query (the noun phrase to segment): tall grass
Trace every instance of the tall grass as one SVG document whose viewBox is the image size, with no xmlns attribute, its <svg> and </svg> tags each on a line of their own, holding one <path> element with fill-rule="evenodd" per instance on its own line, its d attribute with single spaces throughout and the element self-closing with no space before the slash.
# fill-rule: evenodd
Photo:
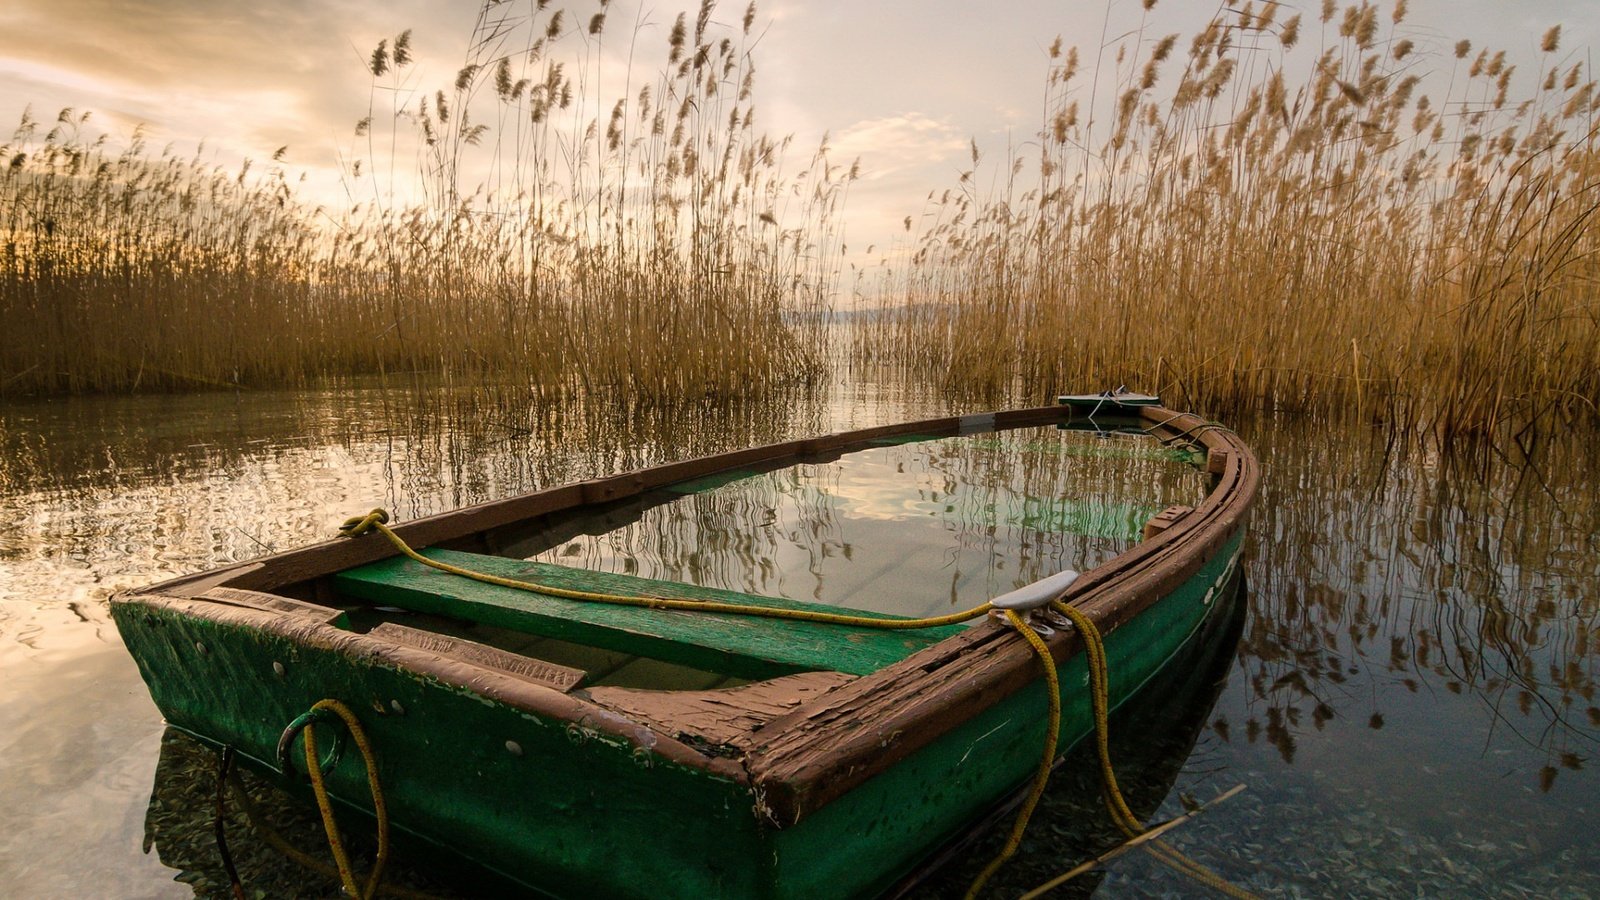
<svg viewBox="0 0 1600 900">
<path fill-rule="evenodd" d="M 65 109 L 48 131 L 27 117 L 0 153 L 0 317 L 0 392 L 114 391 L 301 382 L 318 376 L 397 371 L 438 373 L 473 383 L 517 383 L 544 393 L 615 391 L 657 400 L 746 394 L 820 377 L 825 368 L 821 311 L 832 275 L 819 248 L 834 240 L 833 217 L 852 173 L 831 165 L 820 147 L 803 173 L 782 169 L 787 145 L 756 130 L 750 38 L 755 6 L 731 35 L 712 23 L 712 2 L 672 25 L 660 73 L 636 86 L 636 72 L 605 72 L 606 4 L 584 18 L 532 1 L 483 4 L 462 66 L 452 83 L 434 91 L 418 87 L 410 31 L 379 43 L 369 58 L 372 107 L 356 126 L 354 151 L 344 161 L 350 203 L 342 209 L 313 208 L 300 200 L 277 155 L 266 172 L 217 169 L 204 158 L 151 153 L 139 138 L 120 153 L 85 135 L 86 116 Z"/>
<path fill-rule="evenodd" d="M 0 149 L 0 241 L 0 389 L 5 392 L 186 387 L 285 377 L 326 351 L 315 338 L 319 329 L 295 330 L 295 313 L 337 327 L 347 310 L 316 310 L 309 276 L 315 236 L 308 228 L 279 172 L 251 179 L 248 164 L 233 173 L 164 151 L 153 156 L 138 135 L 121 154 L 80 136 L 88 115 L 68 110 L 40 137 L 40 125 L 25 115 L 11 143 Z M 280 346 L 272 357 L 260 352 L 276 337 Z"/>
<path fill-rule="evenodd" d="M 1129 384 L 1159 391 L 1178 405 L 1221 411 L 1265 407 L 1425 421 L 1443 434 L 1481 431 L 1560 414 L 1593 416 L 1600 391 L 1600 304 L 1596 288 L 1600 172 L 1596 136 L 1597 91 L 1584 55 L 1562 56 L 1558 28 L 1544 35 L 1535 72 L 1518 74 L 1503 52 L 1475 50 L 1466 42 L 1424 58 L 1406 31 L 1404 1 L 1389 10 L 1326 1 L 1306 18 L 1281 4 L 1230 3 L 1190 38 L 1151 35 L 1144 25 L 1108 58 L 1081 63 L 1078 51 L 1053 46 L 1038 145 L 1006 159 L 991 191 L 979 192 L 979 151 L 959 184 L 931 201 L 910 253 L 889 268 L 879 287 L 880 315 L 861 319 L 852 339 L 857 358 L 889 361 L 957 388 L 996 393 Z"/>
</svg>

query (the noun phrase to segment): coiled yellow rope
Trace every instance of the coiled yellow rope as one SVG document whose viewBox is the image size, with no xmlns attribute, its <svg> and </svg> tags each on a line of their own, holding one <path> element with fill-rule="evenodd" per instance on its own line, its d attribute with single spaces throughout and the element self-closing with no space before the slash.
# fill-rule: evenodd
<svg viewBox="0 0 1600 900">
<path fill-rule="evenodd" d="M 1103 639 L 1094 623 L 1081 611 L 1059 600 L 1050 603 L 1052 609 L 1070 619 L 1082 638 L 1088 664 L 1097 753 L 1101 768 L 1102 785 L 1107 807 L 1116 825 L 1130 838 L 1138 838 L 1147 830 L 1129 807 L 1118 786 L 1109 750 L 1109 675 Z M 1151 841 L 1147 846 L 1153 856 L 1175 870 L 1221 893 L 1239 900 L 1247 900 L 1256 896 L 1228 882 L 1204 866 L 1161 841 Z M 1048 888 L 1043 886 L 1027 895 L 1033 896 Z"/>
<path fill-rule="evenodd" d="M 286 858 L 302 867 L 334 880 L 342 880 L 338 869 L 300 850 L 291 844 L 269 822 L 265 813 L 257 807 L 236 769 L 231 769 L 227 774 L 228 784 L 252 831 L 269 846 Z M 445 900 L 439 895 L 390 883 L 377 886 L 377 896 L 397 897 L 403 900 Z"/>
<path fill-rule="evenodd" d="M 1019 847 L 1029 821 L 1046 787 L 1055 758 L 1061 718 L 1061 707 L 1058 675 L 1053 656 L 1041 637 L 1013 610 L 1004 610 L 1007 621 L 1029 644 L 1034 651 L 1044 671 L 1047 684 L 1048 712 L 1045 747 L 1035 774 L 1033 785 L 1018 814 L 1002 850 L 989 862 L 970 885 L 965 895 L 965 900 L 974 900 L 988 879 L 1011 858 Z"/>
<path fill-rule="evenodd" d="M 376 819 L 378 848 L 372 870 L 363 886 L 357 879 L 340 834 L 322 772 L 316 741 L 314 724 L 307 724 L 302 733 L 307 770 L 341 881 L 347 894 L 359 900 L 369 900 L 376 894 L 389 853 L 389 836 L 387 810 L 378 775 L 376 757 L 369 741 L 357 717 L 347 706 L 335 699 L 323 699 L 313 705 L 312 711 L 327 710 L 338 716 L 348 729 L 363 758 Z"/>
</svg>

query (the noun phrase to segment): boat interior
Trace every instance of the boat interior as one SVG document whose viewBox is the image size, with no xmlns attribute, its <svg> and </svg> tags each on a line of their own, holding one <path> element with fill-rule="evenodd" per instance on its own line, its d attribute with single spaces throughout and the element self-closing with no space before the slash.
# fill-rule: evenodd
<svg viewBox="0 0 1600 900">
<path fill-rule="evenodd" d="M 1158 441 L 1137 417 L 1103 416 L 1097 420 L 1054 423 L 965 435 L 905 433 L 887 435 L 844 448 L 720 469 L 600 503 L 588 503 L 447 538 L 417 549 L 429 558 L 478 572 L 563 589 L 631 596 L 676 598 L 876 617 L 903 617 L 952 611 L 952 603 L 970 607 L 1033 578 L 1053 575 L 1061 559 L 1087 569 L 1169 526 L 1191 507 L 1166 500 L 1198 501 L 1205 489 L 1205 453 L 1187 442 Z M 386 553 L 382 558 L 258 591 L 221 587 L 208 593 L 211 600 L 305 614 L 388 643 L 455 659 L 550 688 L 641 710 L 660 708 L 660 695 L 629 703 L 635 692 L 675 692 L 674 708 L 693 706 L 697 696 L 746 716 L 774 696 L 800 698 L 876 671 L 967 630 L 973 623 L 903 630 L 587 603 L 462 578 Z M 695 571 L 678 580 L 630 574 L 641 565 L 633 557 L 599 559 L 600 567 L 565 564 L 572 547 L 594 549 L 626 529 L 663 529 L 692 505 L 729 495 L 723 506 L 749 507 L 740 485 L 779 484 L 769 495 L 803 493 L 807 485 L 826 482 L 841 496 L 839 459 L 884 448 L 894 451 L 894 472 L 870 470 L 863 479 L 910 482 L 877 532 L 892 542 L 916 513 L 958 544 L 976 533 L 993 542 L 997 519 L 1011 518 L 1024 557 L 1032 546 L 1054 545 L 1035 570 L 1007 572 L 998 587 L 974 584 L 962 598 L 953 587 L 908 578 L 909 558 L 919 552 L 950 569 L 950 546 L 888 553 L 866 578 L 838 574 L 833 597 L 788 597 L 730 589 Z M 1037 469 L 1031 484 L 1002 488 L 985 483 L 977 510 L 954 510 L 963 484 L 989 475 L 951 475 L 952 461 L 973 447 L 992 454 L 998 447 Z M 1175 471 L 1167 488 L 1130 505 L 1113 499 L 1028 496 L 1061 489 L 1060 471 L 1090 463 L 1077 492 L 1105 492 L 1111 465 L 1126 467 L 1131 458 L 1135 478 L 1149 479 L 1151 471 Z M 807 520 L 794 530 L 814 559 L 835 523 Z M 940 593 L 942 606 L 914 607 L 857 599 Z M 938 459 L 929 473 L 905 472 L 910 451 Z M 725 531 L 756 530 L 760 524 L 724 517 L 713 524 Z M 764 558 L 785 548 L 743 547 L 735 552 Z M 770 518 L 774 501 L 768 495 L 757 506 Z M 1008 544 L 990 555 L 1015 555 Z M 870 500 L 882 506 L 882 486 Z M 772 689 L 746 689 L 773 680 Z"/>
</svg>

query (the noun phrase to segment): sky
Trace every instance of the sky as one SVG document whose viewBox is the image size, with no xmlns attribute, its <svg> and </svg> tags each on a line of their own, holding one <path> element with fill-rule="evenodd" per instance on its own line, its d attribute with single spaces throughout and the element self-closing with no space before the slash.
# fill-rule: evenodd
<svg viewBox="0 0 1600 900">
<path fill-rule="evenodd" d="M 262 161 L 286 145 L 289 171 L 307 176 L 302 192 L 312 202 L 338 202 L 340 159 L 352 152 L 352 124 L 366 112 L 369 79 L 364 61 L 377 41 L 413 28 L 416 85 L 446 86 L 459 65 L 478 5 L 466 0 L 6 0 L 0 6 L 0 135 L 31 105 L 35 117 L 49 122 L 63 106 L 93 112 L 88 128 L 123 143 L 141 123 L 155 147 L 169 144 L 186 156 L 203 140 L 210 157 L 230 166 L 247 157 Z M 903 217 L 920 213 L 926 194 L 952 186 L 970 163 L 972 142 L 992 158 L 1033 139 L 1039 129 L 1048 48 L 1057 35 L 1092 59 L 1095 47 L 1115 45 L 1143 20 L 1148 41 L 1168 32 L 1191 34 L 1217 11 L 1216 3 L 1163 0 L 1147 13 L 1135 0 L 1090 3 L 1036 0 L 981 5 L 953 0 L 836 1 L 832 0 L 766 0 L 756 10 L 757 126 L 773 135 L 793 134 L 797 163 L 828 132 L 833 160 L 860 159 L 862 176 L 848 195 L 845 239 L 858 255 L 870 244 L 881 250 L 900 236 Z M 1418 44 L 1423 66 L 1448 67 L 1455 40 L 1506 49 L 1512 59 L 1536 62 L 1539 38 L 1552 24 L 1563 24 L 1561 59 L 1584 62 L 1600 30 L 1600 4 L 1589 0 L 1414 0 L 1400 31 Z M 676 14 L 693 3 L 616 0 L 610 6 L 611 34 L 637 21 L 641 47 L 660 47 Z M 713 18 L 734 31 L 746 7 L 723 2 Z M 1320 3 L 1286 3 L 1282 18 L 1299 9 L 1314 23 Z M 597 0 L 564 4 L 586 20 Z M 658 67 L 661 58 L 640 52 L 647 68 Z M 621 38 L 610 41 L 608 53 L 627 50 Z"/>
</svg>

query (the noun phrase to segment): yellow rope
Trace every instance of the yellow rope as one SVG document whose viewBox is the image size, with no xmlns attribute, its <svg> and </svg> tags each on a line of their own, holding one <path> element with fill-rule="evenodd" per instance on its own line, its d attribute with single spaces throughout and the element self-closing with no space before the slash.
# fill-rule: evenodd
<svg viewBox="0 0 1600 900">
<path fill-rule="evenodd" d="M 342 879 L 339 870 L 293 846 L 268 822 L 265 815 L 256 805 L 239 775 L 237 768 L 228 772 L 228 783 L 253 832 L 269 846 L 291 861 L 322 876 L 336 880 Z M 376 895 L 397 897 L 403 900 L 445 900 L 439 895 L 397 885 L 391 883 L 379 885 Z"/>
<path fill-rule="evenodd" d="M 325 785 L 315 739 L 315 723 L 308 723 L 303 732 L 306 765 L 328 840 L 346 893 L 360 900 L 368 900 L 375 895 L 389 854 L 389 839 L 387 811 L 379 780 L 375 755 L 360 722 L 352 711 L 337 699 L 322 699 L 312 706 L 313 711 L 328 710 L 337 715 L 345 724 L 362 755 L 376 818 L 378 847 L 373 869 L 363 887 L 358 881 L 339 832 L 330 798 Z"/>
<path fill-rule="evenodd" d="M 425 566 L 480 582 L 574 600 L 659 609 L 686 610 L 774 618 L 885 629 L 913 629 L 961 623 L 982 616 L 992 608 L 988 603 L 950 615 L 912 619 L 887 619 L 814 611 L 645 596 L 621 595 L 566 589 L 481 573 L 428 558 L 415 551 L 387 525 L 389 516 L 383 509 L 375 509 L 366 515 L 345 520 L 338 532 L 352 538 L 374 530 L 384 535 L 403 555 Z M 1097 627 L 1083 612 L 1057 598 L 1049 605 L 1070 619 L 1081 635 L 1088 658 L 1094 726 L 1107 804 L 1117 825 L 1132 838 L 1143 833 L 1143 826 L 1122 798 L 1111 763 L 1108 742 L 1109 698 L 1106 653 Z M 1014 610 L 1004 610 L 1008 622 L 1024 637 L 1039 659 L 1047 680 L 1050 718 L 1045 745 L 1030 794 L 1024 802 L 1003 849 L 974 880 L 967 893 L 967 900 L 974 898 L 985 883 L 1017 850 L 1028 822 L 1046 786 L 1054 761 L 1060 726 L 1060 688 L 1053 656 L 1045 643 Z M 1170 866 L 1236 899 L 1253 897 L 1163 843 L 1150 842 L 1151 852 Z M 330 812 L 323 810 L 332 843 L 336 840 Z M 371 777 L 375 801 L 378 796 L 375 771 Z M 307 748 L 309 754 L 311 730 L 307 729 Z M 336 858 L 342 855 L 342 847 L 335 846 Z"/>
<path fill-rule="evenodd" d="M 987 881 L 1018 849 L 1030 818 L 1045 790 L 1053 765 L 1060 727 L 1061 709 L 1058 675 L 1054 659 L 1048 647 L 1015 610 L 1005 610 L 1006 619 L 1017 632 L 1022 635 L 1036 654 L 1046 678 L 1049 713 L 1044 751 L 1035 774 L 1033 787 L 1018 813 L 1006 842 L 1001 851 L 992 859 L 972 882 L 965 895 L 965 900 L 973 900 Z"/>
<path fill-rule="evenodd" d="M 1128 805 L 1118 786 L 1109 751 L 1109 675 L 1103 640 L 1097 627 L 1084 613 L 1060 600 L 1051 601 L 1050 607 L 1070 620 L 1081 636 L 1088 661 L 1091 699 L 1097 753 L 1101 767 L 1102 785 L 1107 806 L 1115 823 L 1130 839 L 1144 835 L 1145 827 Z M 1219 892 L 1239 900 L 1246 900 L 1254 895 L 1226 881 L 1204 866 L 1161 841 L 1152 841 L 1147 846 L 1153 856 L 1170 867 Z"/>
<path fill-rule="evenodd" d="M 991 608 L 987 603 L 967 610 L 942 616 L 907 619 L 880 618 L 825 612 L 647 596 L 619 595 L 562 588 L 477 572 L 426 557 L 415 551 L 387 526 L 388 515 L 384 510 L 376 509 L 366 516 L 349 519 L 340 528 L 340 535 L 355 537 L 372 530 L 380 532 L 403 554 L 414 561 L 441 571 L 489 584 L 575 600 L 645 608 L 693 611 L 752 616 L 895 630 L 927 628 L 961 623 L 983 616 Z"/>
</svg>

